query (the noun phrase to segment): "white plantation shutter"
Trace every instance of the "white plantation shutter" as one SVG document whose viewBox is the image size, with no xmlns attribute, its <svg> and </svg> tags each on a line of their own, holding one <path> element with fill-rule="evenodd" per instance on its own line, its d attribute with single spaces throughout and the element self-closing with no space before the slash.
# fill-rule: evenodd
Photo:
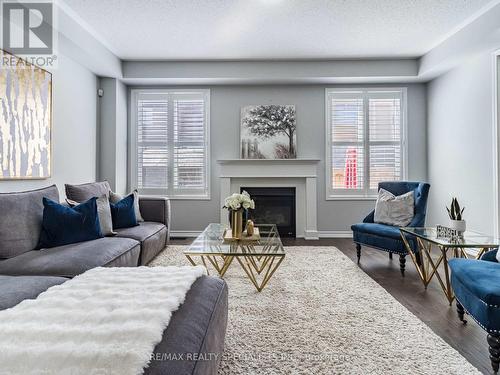
<svg viewBox="0 0 500 375">
<path fill-rule="evenodd" d="M 331 183 L 333 189 L 351 189 L 358 190 L 363 189 L 364 175 L 364 121 L 363 102 L 358 93 L 347 93 L 330 98 L 330 105 L 331 133 L 331 174 L 332 178 Z"/>
<path fill-rule="evenodd" d="M 176 98 L 174 100 L 174 118 L 173 122 L 174 130 L 174 169 L 173 184 L 175 190 L 181 190 L 204 189 L 206 185 L 206 153 L 205 130 L 205 104 L 203 99 L 187 98 Z"/>
<path fill-rule="evenodd" d="M 168 127 L 168 99 L 156 95 L 137 99 L 137 188 L 142 189 L 146 188 L 163 189 L 168 189 L 168 145 L 167 141 Z"/>
<path fill-rule="evenodd" d="M 143 193 L 167 195 L 171 197 L 197 197 L 201 198 L 208 197 L 208 146 L 209 126 L 208 122 L 209 94 L 208 90 L 169 91 L 165 90 L 133 90 L 133 99 L 135 103 L 136 119 L 134 130 L 137 134 L 135 152 L 132 156 L 133 161 L 132 170 L 137 188 Z"/>
<path fill-rule="evenodd" d="M 368 94 L 369 143 L 370 141 L 369 153 L 370 189 L 377 189 L 379 182 L 386 181 L 394 181 L 402 179 L 401 150 L 401 102 L 400 93 L 396 92 L 386 93 L 375 92 Z"/>
<path fill-rule="evenodd" d="M 330 197 L 341 196 L 367 196 L 375 193 L 379 182 L 401 180 L 404 174 L 403 156 L 404 148 L 404 89 L 364 89 L 340 90 L 326 89 L 327 109 L 327 193 Z"/>
</svg>

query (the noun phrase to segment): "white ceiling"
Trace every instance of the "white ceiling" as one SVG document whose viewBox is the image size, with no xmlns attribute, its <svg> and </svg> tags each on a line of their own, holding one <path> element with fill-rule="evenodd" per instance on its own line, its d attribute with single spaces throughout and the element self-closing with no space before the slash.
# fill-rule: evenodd
<svg viewBox="0 0 500 375">
<path fill-rule="evenodd" d="M 63 0 L 77 20 L 121 59 L 134 60 L 150 60 L 275 59 L 380 58 L 415 57 L 423 55 L 439 43 L 475 18 L 487 9 L 492 0 Z"/>
</svg>

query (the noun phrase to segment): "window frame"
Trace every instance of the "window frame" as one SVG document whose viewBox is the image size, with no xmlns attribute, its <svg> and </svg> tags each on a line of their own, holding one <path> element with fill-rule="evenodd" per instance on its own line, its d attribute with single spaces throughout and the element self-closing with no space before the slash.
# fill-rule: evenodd
<svg viewBox="0 0 500 375">
<path fill-rule="evenodd" d="M 137 189 L 141 195 L 152 196 L 165 196 L 173 200 L 211 200 L 211 164 L 210 141 L 210 89 L 198 89 L 194 88 L 184 89 L 154 88 L 135 88 L 130 90 L 130 104 L 129 141 L 128 161 L 129 171 L 129 190 Z M 205 177 L 206 185 L 203 194 L 194 189 L 191 194 L 187 189 L 176 194 L 173 184 L 164 189 L 138 189 L 138 182 L 138 113 L 137 104 L 138 96 L 142 93 L 165 95 L 171 96 L 184 95 L 187 97 L 191 95 L 203 97 L 205 105 L 205 143 Z M 173 129 L 169 134 L 167 141 L 170 150 L 174 142 L 173 138 L 169 137 L 173 134 Z M 168 159 L 169 169 L 171 168 L 173 161 Z M 168 118 L 173 118 L 173 110 L 172 113 Z M 171 172 L 173 175 L 173 168 Z"/>
<path fill-rule="evenodd" d="M 369 110 L 368 99 L 370 93 L 386 93 L 397 92 L 401 97 L 401 135 L 400 139 L 401 167 L 401 180 L 406 180 L 408 177 L 408 133 L 407 126 L 408 122 L 407 99 L 407 87 L 393 86 L 395 87 L 361 87 L 325 88 L 325 174 L 326 200 L 374 200 L 378 197 L 376 189 L 370 189 L 370 163 L 369 150 L 370 146 L 369 133 Z M 352 189 L 334 189 L 331 184 L 332 178 L 331 170 L 332 168 L 332 154 L 331 150 L 332 144 L 331 138 L 332 134 L 331 129 L 331 96 L 343 93 L 349 95 L 359 94 L 363 99 L 363 151 L 364 155 L 363 164 L 364 172 L 363 189 L 358 190 Z"/>
</svg>

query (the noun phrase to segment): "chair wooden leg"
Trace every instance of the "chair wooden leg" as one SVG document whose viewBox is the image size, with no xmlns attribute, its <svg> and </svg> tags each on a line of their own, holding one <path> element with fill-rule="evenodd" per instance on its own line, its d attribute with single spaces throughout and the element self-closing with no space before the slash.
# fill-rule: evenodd
<svg viewBox="0 0 500 375">
<path fill-rule="evenodd" d="M 495 373 L 497 373 L 499 369 L 500 359 L 500 334 L 489 333 L 487 337 L 487 341 L 489 346 L 490 359 L 492 368 Z"/>
<path fill-rule="evenodd" d="M 356 244 L 357 261 L 358 263 L 360 262 L 361 252 L 361 246 L 360 244 Z"/>
<path fill-rule="evenodd" d="M 393 257 L 393 253 L 391 252 L 389 252 L 389 259 L 391 259 L 392 261 Z"/>
<path fill-rule="evenodd" d="M 460 302 L 457 299 L 456 301 L 456 308 L 459 319 L 464 324 L 468 323 L 466 322 L 468 321 L 464 319 L 465 310 L 464 309 Z"/>
<path fill-rule="evenodd" d="M 421 266 L 422 264 L 422 256 L 421 252 L 419 252 L 415 254 L 416 256 L 416 260 L 418 265 Z"/>
<path fill-rule="evenodd" d="M 401 255 L 400 253 L 399 259 L 400 265 L 400 270 L 403 277 L 404 275 L 405 270 L 406 256 L 402 254 Z"/>
</svg>

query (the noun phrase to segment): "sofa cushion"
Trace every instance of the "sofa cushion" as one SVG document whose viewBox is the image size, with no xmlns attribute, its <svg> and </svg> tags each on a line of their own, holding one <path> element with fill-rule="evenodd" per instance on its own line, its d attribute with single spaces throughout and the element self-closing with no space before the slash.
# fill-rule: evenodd
<svg viewBox="0 0 500 375">
<path fill-rule="evenodd" d="M 130 195 L 119 201 L 115 203 L 110 203 L 111 214 L 112 218 L 113 228 L 115 230 L 122 228 L 126 228 L 133 227 L 138 225 L 135 212 L 134 200 L 135 200 L 134 194 L 130 194 Z"/>
<path fill-rule="evenodd" d="M 46 198 L 43 198 L 44 209 L 41 235 L 37 249 L 49 248 L 86 241 L 94 240 L 103 236 L 101 232 L 97 209 L 97 198 L 94 197 L 85 202 L 74 207 L 69 207 L 65 206 Z"/>
<path fill-rule="evenodd" d="M 0 258 L 10 258 L 34 249 L 38 243 L 42 226 L 43 206 L 42 199 L 45 197 L 55 201 L 59 201 L 59 194 L 56 185 L 36 190 L 12 193 L 0 193 L 0 210 L 1 216 L 0 225 Z"/>
<path fill-rule="evenodd" d="M 71 200 L 78 202 L 83 202 L 93 197 L 101 197 L 103 194 L 109 197 L 110 185 L 106 180 L 102 182 L 98 182 L 88 183 L 77 185 L 65 184 L 66 197 Z"/>
<path fill-rule="evenodd" d="M 167 229 L 165 225 L 155 222 L 141 222 L 138 226 L 116 230 L 118 237 L 130 238 L 139 241 L 141 244 L 141 248 L 140 265 L 146 265 L 166 246 L 167 236 Z"/>
<path fill-rule="evenodd" d="M 102 266 L 116 266 L 116 260 L 132 251 L 132 256 L 127 257 L 128 263 L 124 264 L 121 260 L 118 265 L 133 267 L 137 266 L 137 263 L 140 252 L 140 244 L 135 240 L 126 238 L 106 237 L 105 238 L 41 250 L 30 251 L 13 258 L 8 259 L 0 262 L 0 274 L 7 275 L 45 275 L 54 276 L 73 277 L 95 267 Z"/>
<path fill-rule="evenodd" d="M 105 195 L 101 195 L 103 196 L 98 197 L 96 201 L 100 227 L 103 235 L 104 236 L 116 235 L 113 231 L 111 212 L 109 198 Z M 75 207 L 83 202 L 77 202 L 66 198 L 66 203 L 71 207 Z"/>
<path fill-rule="evenodd" d="M 6 276 L 0 275 L 0 285 L 2 286 L 0 289 L 0 311 L 14 306 L 26 299 L 34 299 L 41 293 L 45 291 L 52 286 L 61 284 L 68 280 L 68 278 L 44 276 Z"/>
<path fill-rule="evenodd" d="M 401 236 L 400 231 L 398 227 L 375 223 L 359 223 L 351 226 L 352 231 L 358 231 L 364 233 L 380 236 L 387 237 L 398 240 L 401 240 Z"/>
<path fill-rule="evenodd" d="M 128 195 L 132 194 L 134 197 L 134 209 L 136 217 L 137 222 L 140 222 L 145 221 L 144 220 L 141 215 L 139 201 L 139 194 L 137 190 L 137 189 L 128 194 Z M 117 203 L 125 198 L 123 196 L 112 191 L 110 191 L 109 194 L 109 199 L 110 203 Z"/>
</svg>

